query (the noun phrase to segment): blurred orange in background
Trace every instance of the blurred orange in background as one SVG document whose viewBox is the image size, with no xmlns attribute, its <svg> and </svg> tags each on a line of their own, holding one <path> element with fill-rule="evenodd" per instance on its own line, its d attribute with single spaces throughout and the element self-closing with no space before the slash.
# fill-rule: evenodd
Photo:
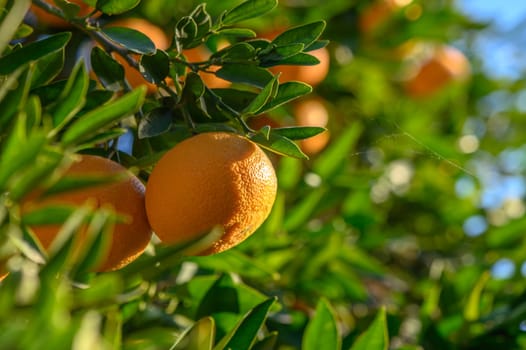
<svg viewBox="0 0 526 350">
<path fill-rule="evenodd" d="M 304 100 L 301 100 L 294 104 L 293 108 L 293 112 L 297 127 L 298 126 L 310 126 L 327 127 L 329 120 L 329 113 L 324 100 L 319 97 L 310 97 Z M 301 141 L 300 142 L 300 147 L 305 154 L 310 155 L 315 155 L 324 149 L 330 139 L 330 135 L 329 131 L 325 131 L 315 136 Z"/>
<path fill-rule="evenodd" d="M 431 54 L 418 65 L 414 69 L 404 83 L 405 90 L 409 96 L 417 98 L 426 97 L 432 95 L 440 90 L 450 83 L 457 81 L 465 81 L 469 76 L 471 71 L 469 62 L 465 55 L 459 50 L 451 46 L 442 45 L 433 48 Z"/>
</svg>

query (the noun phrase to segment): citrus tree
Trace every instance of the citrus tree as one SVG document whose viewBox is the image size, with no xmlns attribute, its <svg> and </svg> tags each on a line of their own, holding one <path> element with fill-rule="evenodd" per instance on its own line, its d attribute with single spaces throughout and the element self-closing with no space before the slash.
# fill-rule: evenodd
<svg viewBox="0 0 526 350">
<path fill-rule="evenodd" d="M 418 349 L 523 348 L 524 282 L 518 272 L 503 278 L 496 266 L 524 263 L 522 194 L 512 193 L 487 205 L 488 193 L 504 178 L 518 180 L 524 167 L 508 165 L 501 158 L 519 162 L 522 129 L 513 122 L 521 116 L 515 106 L 499 104 L 499 114 L 483 115 L 494 95 L 519 93 L 524 82 L 490 78 L 473 48 L 474 38 L 486 28 L 462 15 L 451 1 L 340 0 L 326 1 L 227 0 L 206 2 L 190 0 L 0 0 L 0 348 L 10 349 Z"/>
</svg>

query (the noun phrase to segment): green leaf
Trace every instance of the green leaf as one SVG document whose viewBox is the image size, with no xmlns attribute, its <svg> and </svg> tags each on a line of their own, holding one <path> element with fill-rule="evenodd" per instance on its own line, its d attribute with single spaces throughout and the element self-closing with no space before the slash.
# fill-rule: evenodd
<svg viewBox="0 0 526 350">
<path fill-rule="evenodd" d="M 33 63 L 34 67 L 33 68 L 32 82 L 31 84 L 32 88 L 38 87 L 46 84 L 50 82 L 62 71 L 65 59 L 65 55 L 64 50 L 58 50 L 47 55 L 39 59 Z"/>
<path fill-rule="evenodd" d="M 250 137 L 251 140 L 256 143 L 260 146 L 275 153 L 282 155 L 289 156 L 301 159 L 309 159 L 301 150 L 296 143 L 287 138 L 275 133 L 271 131 L 268 137 L 262 133 L 258 132 Z"/>
<path fill-rule="evenodd" d="M 144 138 L 156 136 L 161 134 L 169 130 L 172 124 L 173 120 L 173 113 L 169 108 L 161 107 L 160 108 L 156 108 L 151 111 L 144 117 L 140 120 L 138 128 L 138 134 L 139 138 Z"/>
<path fill-rule="evenodd" d="M 254 38 L 258 35 L 253 30 L 245 28 L 222 28 L 217 31 L 222 35 L 227 36 L 228 36 L 244 38 Z"/>
<path fill-rule="evenodd" d="M 204 317 L 199 320 L 190 327 L 180 336 L 176 342 L 170 349 L 171 350 L 185 349 L 186 350 L 212 350 L 215 336 L 215 323 L 213 317 Z"/>
<path fill-rule="evenodd" d="M 123 66 L 116 61 L 112 56 L 108 54 L 102 49 L 98 47 L 94 47 L 91 52 L 90 57 L 91 67 L 102 85 L 111 90 L 117 90 L 121 85 L 125 78 L 125 72 Z"/>
<path fill-rule="evenodd" d="M 305 53 L 298 53 L 288 57 L 284 58 L 269 57 L 271 58 L 267 60 L 267 57 L 262 57 L 261 64 L 259 64 L 263 67 L 270 67 L 278 65 L 296 65 L 309 66 L 316 65 L 320 63 L 319 59 L 309 54 Z"/>
<path fill-rule="evenodd" d="M 341 347 L 341 339 L 339 334 L 334 312 L 328 301 L 323 298 L 318 302 L 314 316 L 308 324 L 305 331 L 302 342 L 302 350 L 316 350 L 320 349 L 335 350 L 339 350 Z"/>
<path fill-rule="evenodd" d="M 273 75 L 267 70 L 253 65 L 227 64 L 224 64 L 223 67 L 216 72 L 216 76 L 221 78 L 232 82 L 250 85 L 259 88 L 263 88 L 273 79 Z"/>
<path fill-rule="evenodd" d="M 13 72 L 18 68 L 24 65 L 57 51 L 62 50 L 69 41 L 71 37 L 71 33 L 67 32 L 62 32 L 57 34 L 51 35 L 41 40 L 31 43 L 4 56 L 0 58 L 0 75 L 7 75 Z"/>
<path fill-rule="evenodd" d="M 151 55 L 143 55 L 140 60 L 140 64 L 141 72 L 145 79 L 150 82 L 156 84 L 160 84 L 168 76 L 169 72 L 169 66 L 170 62 L 167 53 L 161 50 L 157 50 L 155 54 Z"/>
<path fill-rule="evenodd" d="M 272 129 L 273 132 L 282 136 L 288 138 L 292 140 L 300 140 L 309 138 L 319 134 L 326 131 L 327 129 L 320 127 L 284 127 L 282 128 L 276 128 Z"/>
<path fill-rule="evenodd" d="M 140 2 L 140 0 L 102 0 L 104 1 L 99 0 L 97 3 L 96 8 L 102 12 L 108 15 L 114 15 L 121 14 L 125 12 L 129 11 L 136 7 Z"/>
<path fill-rule="evenodd" d="M 63 224 L 72 213 L 76 210 L 76 206 L 66 205 L 47 205 L 44 207 L 35 209 L 24 213 L 22 217 L 22 223 L 26 225 L 32 226 L 41 225 L 50 225 Z"/>
<path fill-rule="evenodd" d="M 343 132 L 316 160 L 313 165 L 314 171 L 324 179 L 328 178 L 334 174 L 336 170 L 340 167 L 349 154 L 356 143 L 363 130 L 362 124 L 354 123 Z"/>
<path fill-rule="evenodd" d="M 291 81 L 293 82 L 287 82 L 279 85 L 278 91 L 275 97 L 260 110 L 259 109 L 259 113 L 267 112 L 282 105 L 311 92 L 313 88 L 304 83 Z"/>
<path fill-rule="evenodd" d="M 466 303 L 464 307 L 464 318 L 468 321 L 475 321 L 479 319 L 480 315 L 480 309 L 482 293 L 484 289 L 491 277 L 491 274 L 486 270 L 481 276 L 473 288 Z"/>
<path fill-rule="evenodd" d="M 284 46 L 296 43 L 300 43 L 304 45 L 304 47 L 308 47 L 316 41 L 320 36 L 325 28 L 326 24 L 324 20 L 315 22 L 299 26 L 292 28 L 278 35 L 271 43 L 277 46 Z"/>
<path fill-rule="evenodd" d="M 350 349 L 351 350 L 387 350 L 389 345 L 388 328 L 387 330 L 386 313 L 385 308 L 381 308 L 376 317 L 366 331 L 359 336 Z"/>
<path fill-rule="evenodd" d="M 37 157 L 44 146 L 46 141 L 46 136 L 42 133 L 32 135 L 29 139 L 25 140 L 20 134 L 19 132 L 11 132 L 0 158 L 0 188 L 5 188 L 6 185 L 11 176 L 20 170 L 32 164 L 35 164 Z M 22 128 L 26 129 L 25 120 L 25 115 L 19 114 L 17 129 Z"/>
<path fill-rule="evenodd" d="M 277 5 L 277 0 L 248 0 L 235 7 L 226 13 L 222 19 L 222 23 L 225 25 L 230 25 L 246 20 L 256 17 L 258 17 L 274 9 Z"/>
<path fill-rule="evenodd" d="M 128 50 L 135 53 L 142 54 L 151 54 L 155 53 L 156 49 L 155 45 L 150 38 L 141 32 L 134 29 L 123 27 L 108 27 L 101 30 L 108 38 L 116 43 L 120 44 Z"/>
<path fill-rule="evenodd" d="M 268 335 L 266 336 L 261 340 L 254 344 L 254 345 L 251 350 L 272 350 L 276 349 L 276 345 L 278 338 L 279 333 L 277 331 L 273 331 Z"/>
<path fill-rule="evenodd" d="M 198 29 L 197 24 L 193 18 L 189 16 L 185 16 L 180 19 L 177 23 L 175 27 L 175 36 L 180 49 L 189 49 L 199 45 L 201 41 L 196 40 L 197 34 Z"/>
<path fill-rule="evenodd" d="M 243 62 L 252 59 L 255 55 L 256 51 L 252 46 L 246 43 L 239 43 L 229 46 L 215 53 L 211 57 L 212 59 L 216 58 L 220 58 L 224 62 L 238 62 L 236 61 Z"/>
<path fill-rule="evenodd" d="M 243 115 L 252 114 L 257 114 L 258 111 L 263 108 L 263 106 L 267 104 L 271 98 L 275 96 L 278 90 L 279 84 L 277 76 L 268 83 L 256 97 L 243 111 Z"/>
<path fill-rule="evenodd" d="M 212 19 L 206 10 L 206 3 L 202 3 L 197 6 L 192 12 L 189 16 L 193 19 L 197 26 L 197 30 L 196 37 L 198 39 L 202 38 L 209 33 L 212 23 Z"/>
<path fill-rule="evenodd" d="M 60 130 L 65 125 L 74 117 L 76 113 L 80 111 L 85 104 L 87 91 L 89 86 L 89 78 L 83 61 L 81 59 L 73 69 L 61 94 L 50 112 L 52 116 L 54 128 L 52 132 L 54 134 Z"/>
<path fill-rule="evenodd" d="M 131 115 L 139 110 L 144 100 L 146 93 L 146 86 L 141 86 L 116 100 L 86 113 L 72 124 L 65 132 L 62 138 L 62 142 L 66 145 L 79 144 L 83 141 L 93 136 L 103 128 L 108 128 L 116 122 L 121 119 Z"/>
<path fill-rule="evenodd" d="M 254 343 L 258 332 L 264 323 L 268 315 L 268 313 L 272 305 L 276 300 L 276 298 L 270 298 L 258 305 L 248 312 L 232 331 L 223 338 L 214 348 L 214 350 L 233 349 L 250 349 Z"/>
<path fill-rule="evenodd" d="M 0 54 L 4 52 L 10 41 L 14 38 L 17 31 L 20 25 L 24 19 L 25 14 L 27 13 L 30 6 L 31 2 L 30 0 L 18 0 L 13 2 L 12 7 L 8 10 L 7 14 L 3 19 L 0 25 Z M 5 75 L 9 73 L 0 73 L 0 75 Z M 12 73 L 16 68 L 11 71 Z"/>
</svg>

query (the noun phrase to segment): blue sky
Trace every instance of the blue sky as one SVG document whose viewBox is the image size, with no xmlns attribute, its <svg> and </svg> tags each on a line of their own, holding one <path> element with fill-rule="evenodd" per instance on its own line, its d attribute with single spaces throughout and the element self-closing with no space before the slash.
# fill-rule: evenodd
<svg viewBox="0 0 526 350">
<path fill-rule="evenodd" d="M 476 20 L 492 23 L 493 27 L 476 41 L 476 48 L 484 58 L 484 67 L 489 74 L 495 77 L 517 78 L 523 76 L 526 69 L 526 51 L 523 49 L 526 45 L 526 0 L 457 0 L 458 7 L 465 13 Z"/>
</svg>

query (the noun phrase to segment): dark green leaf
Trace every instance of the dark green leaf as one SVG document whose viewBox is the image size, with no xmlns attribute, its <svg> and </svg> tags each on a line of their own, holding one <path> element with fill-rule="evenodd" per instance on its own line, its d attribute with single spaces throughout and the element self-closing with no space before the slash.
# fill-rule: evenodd
<svg viewBox="0 0 526 350">
<path fill-rule="evenodd" d="M 151 54 L 155 53 L 156 49 L 155 45 L 150 38 L 141 32 L 130 28 L 120 27 L 108 27 L 101 30 L 109 39 L 121 45 L 130 51 L 140 54 Z"/>
<path fill-rule="evenodd" d="M 33 71 L 32 82 L 31 84 L 32 88 L 38 87 L 46 84 L 50 82 L 62 71 L 65 59 L 64 50 L 58 50 L 43 57 L 37 60 L 33 64 L 34 66 Z"/>
<path fill-rule="evenodd" d="M 220 58 L 224 62 L 233 62 L 233 63 L 237 61 L 241 62 L 245 62 L 254 58 L 255 54 L 255 49 L 251 45 L 244 43 L 239 43 L 229 46 L 215 53 L 211 57 L 212 59 L 216 58 Z"/>
<path fill-rule="evenodd" d="M 18 68 L 26 64 L 46 56 L 52 53 L 63 49 L 70 39 L 72 34 L 68 32 L 62 32 L 57 34 L 51 35 L 41 40 L 31 43 L 0 58 L 0 75 L 7 75 L 13 72 Z"/>
<path fill-rule="evenodd" d="M 311 92 L 312 88 L 308 85 L 304 83 L 298 82 L 285 82 L 287 83 L 280 84 L 276 97 L 274 98 L 261 109 L 259 113 L 267 112 L 275 108 L 291 101 L 297 98 L 307 94 Z"/>
<path fill-rule="evenodd" d="M 262 67 L 269 67 L 279 65 L 296 65 L 309 66 L 316 65 L 320 63 L 319 59 L 309 54 L 305 53 L 298 53 L 294 55 L 285 58 L 269 57 L 272 59 L 267 59 L 266 57 L 262 57 L 261 64 Z"/>
<path fill-rule="evenodd" d="M 322 127 L 284 127 L 282 128 L 276 128 L 272 129 L 272 132 L 293 140 L 300 140 L 309 138 L 319 134 L 327 130 Z"/>
<path fill-rule="evenodd" d="M 157 50 L 155 54 L 151 55 L 144 55 L 141 57 L 140 64 L 141 72 L 145 79 L 150 82 L 156 84 L 162 83 L 169 73 L 169 64 L 170 64 L 168 55 L 163 50 Z"/>
<path fill-rule="evenodd" d="M 386 314 L 385 308 L 381 308 L 376 317 L 367 330 L 359 336 L 352 346 L 350 350 L 387 350 L 389 346 L 389 340 L 387 327 Z"/>
<path fill-rule="evenodd" d="M 246 314 L 243 318 L 230 333 L 225 336 L 214 348 L 214 350 L 233 349 L 250 349 L 254 343 L 259 330 L 263 325 L 268 315 L 268 313 L 272 305 L 276 300 L 275 298 L 271 298 L 256 306 Z"/>
<path fill-rule="evenodd" d="M 309 159 L 300 149 L 297 144 L 287 138 L 275 133 L 271 132 L 268 138 L 262 133 L 259 132 L 250 137 L 252 141 L 253 141 L 262 147 L 271 151 L 278 154 L 303 159 Z"/>
<path fill-rule="evenodd" d="M 335 350 L 339 350 L 341 347 L 341 341 L 338 332 L 338 327 L 336 323 L 334 312 L 328 301 L 323 298 L 318 302 L 314 316 L 308 324 L 302 340 L 302 350 L 316 350 L 320 349 Z"/>
<path fill-rule="evenodd" d="M 156 136 L 161 134 L 169 130 L 172 124 L 173 120 L 173 114 L 170 109 L 161 107 L 152 110 L 143 118 L 141 120 L 138 127 L 138 134 L 139 138 L 144 138 Z"/>
<path fill-rule="evenodd" d="M 91 64 L 93 71 L 97 76 L 102 85 L 109 89 L 113 90 L 117 90 L 121 85 L 125 77 L 124 68 L 112 57 L 108 54 L 102 49 L 98 47 L 94 47 L 91 52 L 90 58 Z"/>
<path fill-rule="evenodd" d="M 271 333 L 261 340 L 254 344 L 252 350 L 272 350 L 276 349 L 276 345 L 278 338 L 279 333 L 276 331 L 271 332 Z"/>
<path fill-rule="evenodd" d="M 274 77 L 263 89 L 249 105 L 243 110 L 243 114 L 255 114 L 275 96 L 278 90 L 279 84 L 277 77 Z"/>
<path fill-rule="evenodd" d="M 102 129 L 110 126 L 119 120 L 135 113 L 141 106 L 144 100 L 146 92 L 146 87 L 142 86 L 114 101 L 88 112 L 74 122 L 64 134 L 62 140 L 64 144 L 79 144 L 83 141 L 91 137 Z"/>
<path fill-rule="evenodd" d="M 121 14 L 125 12 L 129 11 L 136 7 L 140 2 L 140 0 L 98 0 L 97 3 L 97 9 L 108 15 L 114 15 Z"/>
<path fill-rule="evenodd" d="M 192 17 L 186 16 L 178 21 L 175 28 L 175 34 L 177 42 L 180 46 L 179 50 L 180 49 L 189 49 L 199 45 L 201 42 L 198 40 L 196 40 L 198 28 L 195 21 Z"/>
<path fill-rule="evenodd" d="M 230 25 L 249 19 L 260 16 L 274 9 L 277 5 L 277 0 L 248 0 L 235 7 L 226 13 L 221 22 L 225 25 Z"/>
<path fill-rule="evenodd" d="M 216 72 L 216 75 L 221 78 L 235 83 L 240 83 L 249 85 L 254 86 L 259 88 L 263 88 L 273 79 L 273 75 L 268 71 L 262 68 L 256 66 L 250 65 L 230 64 L 226 64 Z"/>
<path fill-rule="evenodd" d="M 277 46 L 282 46 L 289 45 L 295 43 L 302 43 L 304 47 L 308 47 L 316 41 L 320 36 L 325 28 L 326 24 L 323 20 L 299 26 L 289 29 L 276 37 L 271 43 Z"/>
</svg>

